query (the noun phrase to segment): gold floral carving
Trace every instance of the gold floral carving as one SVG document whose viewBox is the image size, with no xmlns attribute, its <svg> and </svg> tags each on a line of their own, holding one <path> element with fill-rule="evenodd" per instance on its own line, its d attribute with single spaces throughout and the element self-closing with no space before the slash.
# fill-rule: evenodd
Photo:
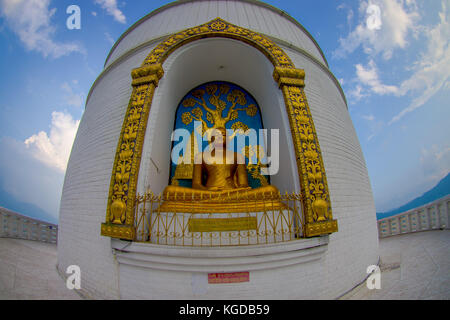
<svg viewBox="0 0 450 320">
<path fill-rule="evenodd" d="M 114 162 L 107 207 L 106 222 L 102 225 L 101 235 L 130 240 L 133 240 L 135 235 L 134 226 L 134 205 L 142 148 L 144 139 L 144 135 L 154 91 L 158 84 L 159 80 L 164 74 L 161 65 L 157 64 L 136 69 L 132 71 L 133 87 L 133 91 L 124 120 Z"/>
<path fill-rule="evenodd" d="M 210 22 L 193 28 L 187 29 L 171 36 L 157 46 L 147 57 L 141 67 L 132 71 L 132 82 L 133 90 L 123 124 L 114 162 L 107 207 L 106 220 L 101 229 L 101 234 L 110 237 L 131 240 L 135 239 L 134 214 L 134 207 L 139 169 L 143 143 L 149 112 L 155 89 L 164 74 L 162 64 L 173 51 L 186 44 L 203 38 L 220 37 L 238 40 L 254 47 L 264 54 L 274 66 L 274 79 L 278 84 L 284 96 L 296 153 L 298 170 L 301 187 L 304 195 L 305 236 L 310 237 L 337 232 L 337 221 L 332 218 L 331 204 L 323 161 L 313 121 L 303 88 L 305 75 L 304 70 L 297 69 L 283 50 L 271 40 L 253 31 L 229 23 L 218 18 Z"/>
<path fill-rule="evenodd" d="M 256 32 L 231 24 L 219 18 L 216 18 L 210 22 L 196 27 L 185 30 L 171 36 L 165 41 L 159 44 L 149 55 L 145 60 L 144 65 L 162 64 L 169 55 L 175 50 L 183 45 L 202 38 L 221 37 L 235 39 L 246 43 L 258 49 L 267 56 L 274 66 L 285 67 L 290 68 L 294 67 L 293 63 L 283 50 L 272 41 Z"/>
<path fill-rule="evenodd" d="M 338 231 L 337 221 L 333 219 L 332 214 L 331 203 L 322 156 L 312 116 L 309 108 L 304 90 L 305 83 L 304 82 L 305 74 L 303 70 L 289 70 L 282 68 L 275 68 L 274 75 L 274 79 L 279 85 L 283 93 L 290 123 L 292 137 L 296 153 L 296 158 L 302 193 L 304 196 L 304 212 L 306 224 L 305 229 L 305 236 L 309 237 L 336 232 Z"/>
</svg>

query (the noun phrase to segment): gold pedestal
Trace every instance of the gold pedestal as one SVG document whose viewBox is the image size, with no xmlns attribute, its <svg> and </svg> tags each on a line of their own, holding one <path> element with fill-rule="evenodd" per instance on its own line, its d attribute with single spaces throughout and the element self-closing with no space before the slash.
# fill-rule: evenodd
<svg viewBox="0 0 450 320">
<path fill-rule="evenodd" d="M 202 201 L 198 202 L 192 201 L 166 201 L 154 211 L 165 212 L 201 213 L 234 213 L 257 212 L 263 212 L 284 209 L 288 207 L 279 200 L 255 200 L 257 201 L 225 202 L 218 202 L 210 201 L 212 202 Z"/>
</svg>

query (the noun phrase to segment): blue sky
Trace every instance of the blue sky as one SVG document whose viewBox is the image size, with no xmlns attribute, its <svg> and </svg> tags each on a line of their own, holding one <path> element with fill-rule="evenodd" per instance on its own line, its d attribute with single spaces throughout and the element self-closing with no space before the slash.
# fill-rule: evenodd
<svg viewBox="0 0 450 320">
<path fill-rule="evenodd" d="M 349 110 L 365 156 L 374 193 L 377 211 L 385 211 L 402 205 L 435 185 L 450 169 L 450 131 L 448 121 L 450 117 L 450 46 L 450 3 L 445 0 L 328 0 L 317 1 L 297 0 L 274 0 L 266 2 L 287 12 L 305 26 L 317 41 L 326 55 L 331 70 L 341 83 L 349 104 Z M 115 40 L 135 22 L 146 14 L 172 1 L 90 0 L 0 0 L 0 192 L 18 201 L 32 204 L 57 217 L 65 168 L 77 127 L 83 113 L 85 99 L 91 86 L 101 71 L 106 57 Z M 66 27 L 67 9 L 72 3 L 81 7 L 81 30 L 70 30 Z"/>
</svg>

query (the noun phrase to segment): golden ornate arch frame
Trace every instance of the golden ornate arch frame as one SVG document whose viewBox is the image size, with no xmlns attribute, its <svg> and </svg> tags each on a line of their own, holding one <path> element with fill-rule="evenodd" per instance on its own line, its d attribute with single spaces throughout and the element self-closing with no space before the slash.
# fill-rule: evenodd
<svg viewBox="0 0 450 320">
<path fill-rule="evenodd" d="M 214 37 L 230 38 L 249 44 L 264 54 L 274 66 L 273 76 L 283 93 L 294 145 L 301 189 L 303 194 L 305 225 L 305 237 L 310 237 L 337 232 L 337 221 L 333 220 L 330 198 L 323 161 L 315 128 L 304 90 L 305 70 L 297 69 L 283 50 L 271 40 L 253 31 L 229 23 L 217 17 L 208 23 L 179 32 L 161 43 L 148 55 L 141 67 L 133 70 L 131 74 L 133 90 L 123 124 L 117 148 L 113 169 L 107 206 L 106 221 L 101 227 L 101 235 L 109 237 L 130 240 L 135 240 L 134 207 L 142 150 L 150 108 L 155 90 L 164 74 L 162 64 L 173 51 L 186 44 L 200 39 Z"/>
</svg>

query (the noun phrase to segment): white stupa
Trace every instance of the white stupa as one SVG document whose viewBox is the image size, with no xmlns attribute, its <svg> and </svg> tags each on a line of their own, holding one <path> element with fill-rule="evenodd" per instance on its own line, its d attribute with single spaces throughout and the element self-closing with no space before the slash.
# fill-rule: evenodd
<svg viewBox="0 0 450 320">
<path fill-rule="evenodd" d="M 363 281 L 367 276 L 367 267 L 378 263 L 378 236 L 374 202 L 364 157 L 348 111 L 346 100 L 339 83 L 329 69 L 324 55 L 317 43 L 303 27 L 286 13 L 262 2 L 253 0 L 175 1 L 145 16 L 125 32 L 110 51 L 103 71 L 91 88 L 67 169 L 61 203 L 58 242 L 58 269 L 64 274 L 68 266 L 77 265 L 81 268 L 82 291 L 93 299 L 324 299 L 337 298 Z M 270 177 L 270 183 L 282 192 L 295 192 L 304 194 L 304 207 L 299 210 L 305 224 L 301 237 L 273 241 L 224 245 L 184 245 L 178 242 L 167 243 L 151 241 L 151 236 L 138 236 L 142 230 L 134 216 L 135 196 L 149 191 L 160 194 L 169 183 L 172 176 L 170 157 L 172 145 L 171 136 L 180 102 L 194 89 L 206 83 L 230 83 L 240 88 L 256 101 L 265 129 L 279 129 L 280 166 L 277 174 Z"/>
</svg>

